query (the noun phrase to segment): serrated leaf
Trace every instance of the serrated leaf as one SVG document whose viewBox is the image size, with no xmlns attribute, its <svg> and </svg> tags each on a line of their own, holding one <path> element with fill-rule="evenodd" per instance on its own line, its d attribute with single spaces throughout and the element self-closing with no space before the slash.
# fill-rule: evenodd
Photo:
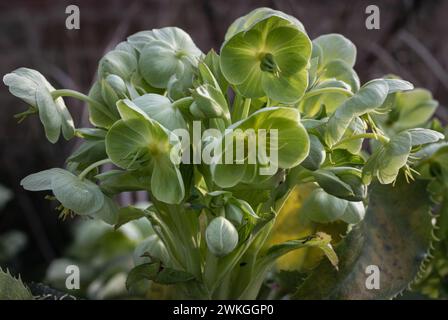
<svg viewBox="0 0 448 320">
<path fill-rule="evenodd" d="M 426 191 L 427 182 L 417 181 L 409 185 L 404 181 L 399 181 L 395 186 L 375 184 L 371 186 L 369 205 L 364 221 L 350 232 L 336 250 L 340 260 L 340 271 L 336 272 L 330 264 L 325 261 L 314 270 L 312 274 L 299 289 L 293 298 L 302 299 L 389 299 L 406 289 L 408 285 L 418 273 L 421 262 L 425 259 L 431 238 L 431 228 L 430 203 L 429 196 Z M 370 265 L 378 265 L 380 272 L 380 290 L 368 290 L 365 284 L 367 276 L 365 268 Z"/>
<path fill-rule="evenodd" d="M 0 267 L 0 300 L 32 300 L 33 296 L 30 291 L 23 283 L 20 278 L 17 279 L 10 274 L 8 270 L 5 273 Z"/>
</svg>

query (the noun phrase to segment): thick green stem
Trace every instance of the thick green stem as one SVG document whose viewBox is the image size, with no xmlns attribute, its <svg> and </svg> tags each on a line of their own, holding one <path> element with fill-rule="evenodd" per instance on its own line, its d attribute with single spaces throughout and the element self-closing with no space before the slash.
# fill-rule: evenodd
<svg viewBox="0 0 448 320">
<path fill-rule="evenodd" d="M 83 170 L 79 175 L 79 177 L 81 180 L 85 178 L 85 177 L 89 172 L 95 168 L 100 166 L 104 164 L 111 163 L 113 161 L 108 158 L 93 163 Z"/>
</svg>

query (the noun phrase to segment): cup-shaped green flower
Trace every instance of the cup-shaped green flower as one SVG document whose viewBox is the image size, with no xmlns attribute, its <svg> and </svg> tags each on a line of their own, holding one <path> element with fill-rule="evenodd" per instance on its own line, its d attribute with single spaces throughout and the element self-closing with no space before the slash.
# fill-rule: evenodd
<svg viewBox="0 0 448 320">
<path fill-rule="evenodd" d="M 363 168 L 363 181 L 368 185 L 371 181 L 372 177 L 376 176 L 381 184 L 387 184 L 392 183 L 397 179 L 400 169 L 404 167 L 405 169 L 406 178 L 412 178 L 412 174 L 408 164 L 408 160 L 411 154 L 412 148 L 431 143 L 434 143 L 444 138 L 444 135 L 438 132 L 429 129 L 417 128 L 403 131 L 395 135 L 386 143 L 380 145 L 371 155 Z"/>
<path fill-rule="evenodd" d="M 31 106 L 32 111 L 27 113 L 31 114 L 34 110 L 38 112 L 40 120 L 44 127 L 47 139 L 53 143 L 58 141 L 61 130 L 65 139 L 69 139 L 73 137 L 74 133 L 74 125 L 73 120 L 62 98 L 53 99 L 50 93 L 56 89 L 45 79 L 42 74 L 35 70 L 24 68 L 20 68 L 4 76 L 3 81 L 9 88 L 9 91 L 15 96 L 21 99 Z"/>
<path fill-rule="evenodd" d="M 242 95 L 249 98 L 255 98 L 266 96 L 275 101 L 289 104 L 297 102 L 303 95 L 308 85 L 308 66 L 311 53 L 311 41 L 303 30 L 289 20 L 275 15 L 266 15 L 261 20 L 257 19 L 255 24 L 249 24 L 248 29 L 242 28 L 226 40 L 221 49 L 221 71 L 229 83 L 233 84 Z"/>
<path fill-rule="evenodd" d="M 99 186 L 89 180 L 77 176 L 66 170 L 58 168 L 46 170 L 28 176 L 21 180 L 21 184 L 26 190 L 33 191 L 38 191 L 51 190 L 57 200 L 61 203 L 63 207 L 80 215 L 86 215 L 101 219 L 110 224 L 115 224 L 118 217 L 118 207 L 112 199 L 103 194 Z"/>
<path fill-rule="evenodd" d="M 221 148 L 222 152 L 216 154 L 211 165 L 212 176 L 216 184 L 224 188 L 235 186 L 239 182 L 251 183 L 257 177 L 263 174 L 267 178 L 275 174 L 278 169 L 287 169 L 297 166 L 308 156 L 310 146 L 308 134 L 300 121 L 300 115 L 297 109 L 286 107 L 271 107 L 259 110 L 245 119 L 235 123 L 228 128 L 223 138 L 215 141 Z M 242 153 L 238 153 L 238 145 L 243 146 Z M 265 169 L 262 174 L 261 168 Z M 268 170 L 274 168 L 272 172 Z"/>
<path fill-rule="evenodd" d="M 183 83 L 185 88 L 191 87 L 193 78 L 193 68 L 197 66 L 197 62 L 202 53 L 196 46 L 189 35 L 180 28 L 172 27 L 165 27 L 167 28 L 155 29 L 144 39 L 148 41 L 141 49 L 138 63 L 140 72 L 145 80 L 151 85 L 157 88 L 167 88 L 169 82 L 171 77 L 175 76 Z"/>
<path fill-rule="evenodd" d="M 150 181 L 148 181 L 148 188 L 156 199 L 165 203 L 176 204 L 180 203 L 184 197 L 185 192 L 182 177 L 178 167 L 181 159 L 176 159 L 171 149 L 175 148 L 180 151 L 178 138 L 170 132 L 158 122 L 150 118 L 137 106 L 129 100 L 125 100 L 125 103 L 116 104 L 122 119 L 116 122 L 110 129 L 106 137 L 106 152 L 115 165 L 128 170 L 147 169 L 150 171 Z"/>
</svg>

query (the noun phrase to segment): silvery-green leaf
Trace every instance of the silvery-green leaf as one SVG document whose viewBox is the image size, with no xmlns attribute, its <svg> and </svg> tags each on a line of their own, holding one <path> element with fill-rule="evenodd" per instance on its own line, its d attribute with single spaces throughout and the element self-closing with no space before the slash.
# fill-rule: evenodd
<svg viewBox="0 0 448 320">
<path fill-rule="evenodd" d="M 424 145 L 425 144 L 432 143 L 436 142 L 445 138 L 445 136 L 439 132 L 433 130 L 422 128 L 413 128 L 415 129 L 410 129 L 406 131 L 411 135 L 412 146 Z"/>
<path fill-rule="evenodd" d="M 145 80 L 151 85 L 158 88 L 166 88 L 169 80 L 174 75 L 188 77 L 193 73 L 185 71 L 185 69 L 191 69 L 197 65 L 197 60 L 202 53 L 196 46 L 188 34 L 181 29 L 174 27 L 167 27 L 160 29 L 155 29 L 151 32 L 155 40 L 150 40 L 141 51 L 139 61 L 139 66 L 140 72 Z M 186 79 L 189 83 L 192 79 Z"/>
<path fill-rule="evenodd" d="M 89 180 L 81 180 L 76 176 L 69 172 L 64 170 L 65 171 L 58 171 L 54 173 L 51 179 L 51 188 L 58 201 L 65 207 L 81 215 L 86 215 L 93 214 L 99 210 L 100 210 L 104 203 L 104 196 L 98 186 Z"/>
<path fill-rule="evenodd" d="M 216 256 L 221 257 L 226 255 L 233 251 L 236 247 L 238 243 L 238 233 L 236 229 L 233 224 L 223 217 L 217 217 L 212 220 L 207 227 L 205 235 L 207 246 L 210 252 Z"/>
<path fill-rule="evenodd" d="M 356 55 L 357 53 L 356 48 L 353 43 L 342 35 L 338 34 L 326 34 L 319 37 L 313 40 L 313 43 L 317 44 L 321 50 L 322 56 L 320 63 L 321 66 L 326 66 L 329 62 L 337 60 L 341 60 L 345 62 L 349 67 L 353 67 L 356 61 Z"/>
<path fill-rule="evenodd" d="M 31 174 L 21 180 L 20 185 L 26 190 L 32 191 L 36 191 L 51 190 L 52 188 L 51 182 L 53 177 L 58 174 L 66 171 L 59 168 L 53 168 L 46 170 L 32 174 Z"/>
<path fill-rule="evenodd" d="M 180 110 L 166 97 L 161 95 L 153 94 L 146 94 L 133 100 L 134 103 L 140 108 L 152 119 L 156 120 L 166 128 L 170 130 L 181 129 L 186 129 L 187 125 Z"/>
<path fill-rule="evenodd" d="M 12 276 L 8 270 L 4 271 L 0 267 L 0 300 L 32 300 L 33 296 L 29 289 L 25 286 L 20 278 L 16 278 Z"/>
</svg>

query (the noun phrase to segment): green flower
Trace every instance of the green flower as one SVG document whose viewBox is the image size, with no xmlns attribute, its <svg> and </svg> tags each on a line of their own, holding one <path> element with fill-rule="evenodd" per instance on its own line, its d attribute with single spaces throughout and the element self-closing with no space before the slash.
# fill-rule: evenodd
<svg viewBox="0 0 448 320">
<path fill-rule="evenodd" d="M 234 85 L 243 96 L 253 98 L 267 96 L 273 100 L 284 103 L 294 103 L 301 98 L 308 85 L 308 65 L 311 54 L 311 42 L 303 29 L 285 17 L 276 15 L 269 11 L 254 12 L 245 17 L 245 22 L 239 22 L 237 27 L 231 27 L 221 50 L 221 65 L 222 73 L 229 82 Z"/>
<path fill-rule="evenodd" d="M 62 210 L 62 214 L 66 214 L 66 210 L 70 210 L 80 215 L 86 215 L 98 218 L 110 224 L 115 224 L 118 217 L 118 207 L 112 199 L 103 194 L 99 186 L 89 180 L 81 178 L 64 169 L 54 168 L 29 175 L 22 180 L 21 184 L 26 190 L 33 191 L 51 190 L 56 198 L 62 205 L 65 209 Z"/>
<path fill-rule="evenodd" d="M 274 167 L 282 169 L 286 169 L 294 167 L 301 163 L 308 155 L 310 146 L 308 134 L 300 121 L 300 114 L 296 109 L 287 107 L 272 107 L 262 109 L 254 113 L 246 119 L 238 122 L 229 127 L 225 136 L 221 139 L 214 141 L 222 146 L 223 151 L 215 155 L 211 168 L 212 175 L 216 184 L 224 188 L 231 187 L 240 182 L 250 183 L 255 181 L 259 174 L 261 168 Z M 248 147 L 253 133 L 256 142 L 255 159 L 255 164 L 251 163 L 250 158 L 250 147 Z M 235 147 L 239 141 L 243 141 L 245 146 L 245 150 L 244 158 L 240 159 L 235 151 Z M 226 160 L 226 155 L 231 152 L 233 155 L 234 163 L 229 164 Z M 276 143 L 274 144 L 272 139 L 270 130 L 276 130 L 277 134 Z M 270 159 L 266 159 L 269 152 L 275 152 L 277 156 L 269 155 Z M 274 171 L 270 174 L 265 171 L 266 178 L 276 173 Z M 260 135 L 260 130 L 265 130 L 265 135 Z"/>
<path fill-rule="evenodd" d="M 138 63 L 140 71 L 144 79 L 151 85 L 157 88 L 167 88 L 170 80 L 174 77 L 183 84 L 183 88 L 187 88 L 191 87 L 193 78 L 193 68 L 197 67 L 197 62 L 202 53 L 196 46 L 189 35 L 180 28 L 172 27 L 165 27 L 167 28 L 155 29 L 143 36 L 144 46 L 140 41 L 137 47 L 141 49 Z M 135 44 L 133 37 L 130 42 Z"/>
<path fill-rule="evenodd" d="M 129 100 L 123 100 L 126 102 L 117 104 L 122 120 L 116 122 L 110 129 L 106 137 L 106 151 L 113 163 L 120 167 L 128 170 L 147 169 L 150 173 L 148 180 L 148 187 L 155 198 L 165 203 L 176 204 L 180 203 L 184 197 L 185 193 L 183 181 L 178 166 L 180 159 L 175 158 L 175 152 L 171 152 L 173 147 L 180 151 L 178 138 L 171 133 L 156 121 L 150 119 L 146 113 Z"/>
<path fill-rule="evenodd" d="M 53 99 L 50 93 L 56 89 L 45 79 L 42 74 L 35 70 L 24 68 L 19 68 L 11 73 L 4 75 L 3 82 L 9 87 L 9 91 L 15 96 L 21 99 L 31 106 L 31 110 L 22 114 L 25 115 L 30 114 L 37 110 L 39 117 L 44 127 L 47 139 L 53 143 L 58 141 L 61 130 L 65 139 L 70 140 L 74 134 L 74 125 L 73 120 L 62 98 Z"/>
</svg>

